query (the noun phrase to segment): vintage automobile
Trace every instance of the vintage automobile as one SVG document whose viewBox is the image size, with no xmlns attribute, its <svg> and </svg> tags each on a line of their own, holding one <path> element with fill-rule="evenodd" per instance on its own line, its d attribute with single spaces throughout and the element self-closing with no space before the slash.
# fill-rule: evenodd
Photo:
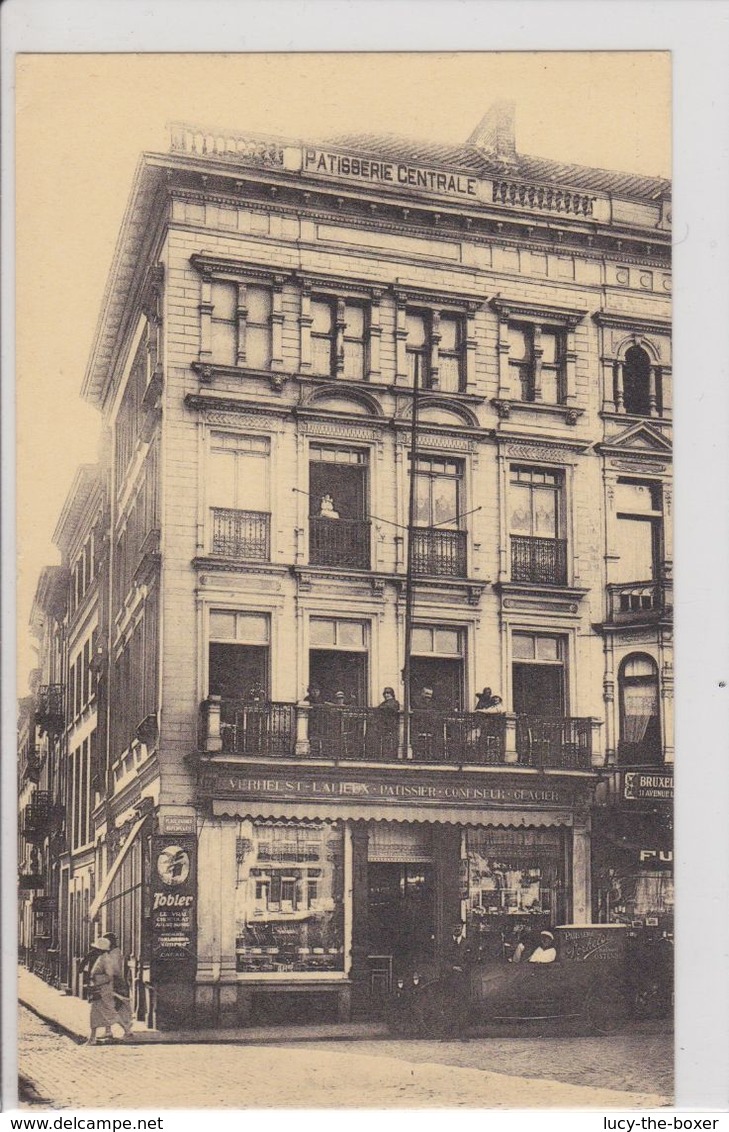
<svg viewBox="0 0 729 1132">
<path fill-rule="evenodd" d="M 438 1038 L 454 1036 L 468 1029 L 492 1024 L 574 1019 L 595 1034 L 611 1034 L 622 1026 L 631 1010 L 625 958 L 625 929 L 620 925 L 565 925 L 554 929 L 557 942 L 557 960 L 545 964 L 491 959 L 462 965 L 431 962 L 399 975 L 387 1019 L 392 1032 L 399 1035 Z"/>
</svg>

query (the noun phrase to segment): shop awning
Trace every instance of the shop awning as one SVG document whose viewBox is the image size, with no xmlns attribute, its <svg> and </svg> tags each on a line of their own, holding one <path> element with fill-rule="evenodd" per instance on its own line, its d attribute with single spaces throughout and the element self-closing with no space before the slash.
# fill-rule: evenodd
<svg viewBox="0 0 729 1132">
<path fill-rule="evenodd" d="M 93 922 L 105 901 L 110 888 L 146 819 L 146 814 L 138 819 L 132 828 L 123 846 L 120 850 L 105 877 L 89 909 L 89 921 Z"/>
<path fill-rule="evenodd" d="M 569 826 L 573 824 L 572 813 L 568 810 L 528 810 L 500 809 L 478 810 L 454 806 L 439 806 L 431 811 L 423 807 L 351 804 L 339 802 L 334 806 L 302 802 L 223 800 L 214 799 L 212 803 L 213 816 L 220 817 L 253 818 L 292 820 L 325 821 L 345 820 L 445 824 L 463 826 L 535 827 Z"/>
</svg>

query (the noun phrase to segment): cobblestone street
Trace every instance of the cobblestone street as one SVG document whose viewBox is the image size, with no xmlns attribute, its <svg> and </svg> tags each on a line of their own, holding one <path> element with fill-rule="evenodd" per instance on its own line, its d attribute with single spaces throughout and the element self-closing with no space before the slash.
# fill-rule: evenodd
<svg viewBox="0 0 729 1132">
<path fill-rule="evenodd" d="M 58 1033 L 31 1012 L 21 1008 L 19 1027 L 19 1062 L 24 1106 L 54 1108 L 177 1108 L 354 1107 L 377 1108 L 440 1107 L 526 1108 L 653 1108 L 670 1104 L 672 1092 L 672 1037 L 652 1027 L 609 1038 L 559 1037 L 488 1037 L 462 1042 L 362 1041 L 315 1042 L 292 1045 L 165 1045 L 85 1047 Z"/>
</svg>

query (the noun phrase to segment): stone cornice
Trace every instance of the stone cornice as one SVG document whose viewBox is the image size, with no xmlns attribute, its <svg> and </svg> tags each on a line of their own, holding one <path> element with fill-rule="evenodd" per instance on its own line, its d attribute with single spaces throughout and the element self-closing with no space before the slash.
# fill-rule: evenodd
<svg viewBox="0 0 729 1132">
<path fill-rule="evenodd" d="M 585 318 L 586 310 L 558 307 L 514 299 L 499 294 L 490 299 L 489 304 L 502 318 L 509 318 L 512 314 L 521 317 L 527 317 L 535 321 L 539 319 L 571 328 L 575 327 Z"/>
<path fill-rule="evenodd" d="M 232 258 L 215 256 L 202 253 L 194 253 L 190 258 L 191 265 L 202 275 L 231 275 L 243 278 L 258 279 L 263 279 L 273 284 L 281 284 L 292 279 L 293 273 L 290 268 L 280 267 L 269 264 L 251 262 L 250 259 L 242 260 Z"/>
<path fill-rule="evenodd" d="M 672 325 L 671 317 L 664 319 L 643 315 L 638 312 L 632 312 L 623 314 L 603 311 L 594 312 L 592 317 L 598 325 L 623 329 L 627 331 L 638 329 L 670 334 Z"/>
<path fill-rule="evenodd" d="M 273 416 L 281 418 L 287 417 L 291 414 L 292 406 L 282 406 L 272 403 L 239 399 L 227 396 L 212 393 L 207 395 L 188 393 L 183 400 L 187 408 L 200 411 L 218 411 L 240 413 L 246 413 L 261 416 Z"/>
</svg>

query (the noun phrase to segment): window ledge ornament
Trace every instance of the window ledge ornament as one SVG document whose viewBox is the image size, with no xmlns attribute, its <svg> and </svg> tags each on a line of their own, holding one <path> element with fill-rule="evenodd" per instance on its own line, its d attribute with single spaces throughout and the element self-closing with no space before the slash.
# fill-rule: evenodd
<svg viewBox="0 0 729 1132">
<path fill-rule="evenodd" d="M 553 416 L 562 415 L 567 426 L 575 426 L 580 418 L 584 413 L 584 409 L 571 405 L 546 403 L 537 401 L 527 401 L 493 398 L 491 403 L 495 407 L 499 420 L 509 420 L 513 413 L 528 412 L 535 412 L 539 414 Z"/>
</svg>

